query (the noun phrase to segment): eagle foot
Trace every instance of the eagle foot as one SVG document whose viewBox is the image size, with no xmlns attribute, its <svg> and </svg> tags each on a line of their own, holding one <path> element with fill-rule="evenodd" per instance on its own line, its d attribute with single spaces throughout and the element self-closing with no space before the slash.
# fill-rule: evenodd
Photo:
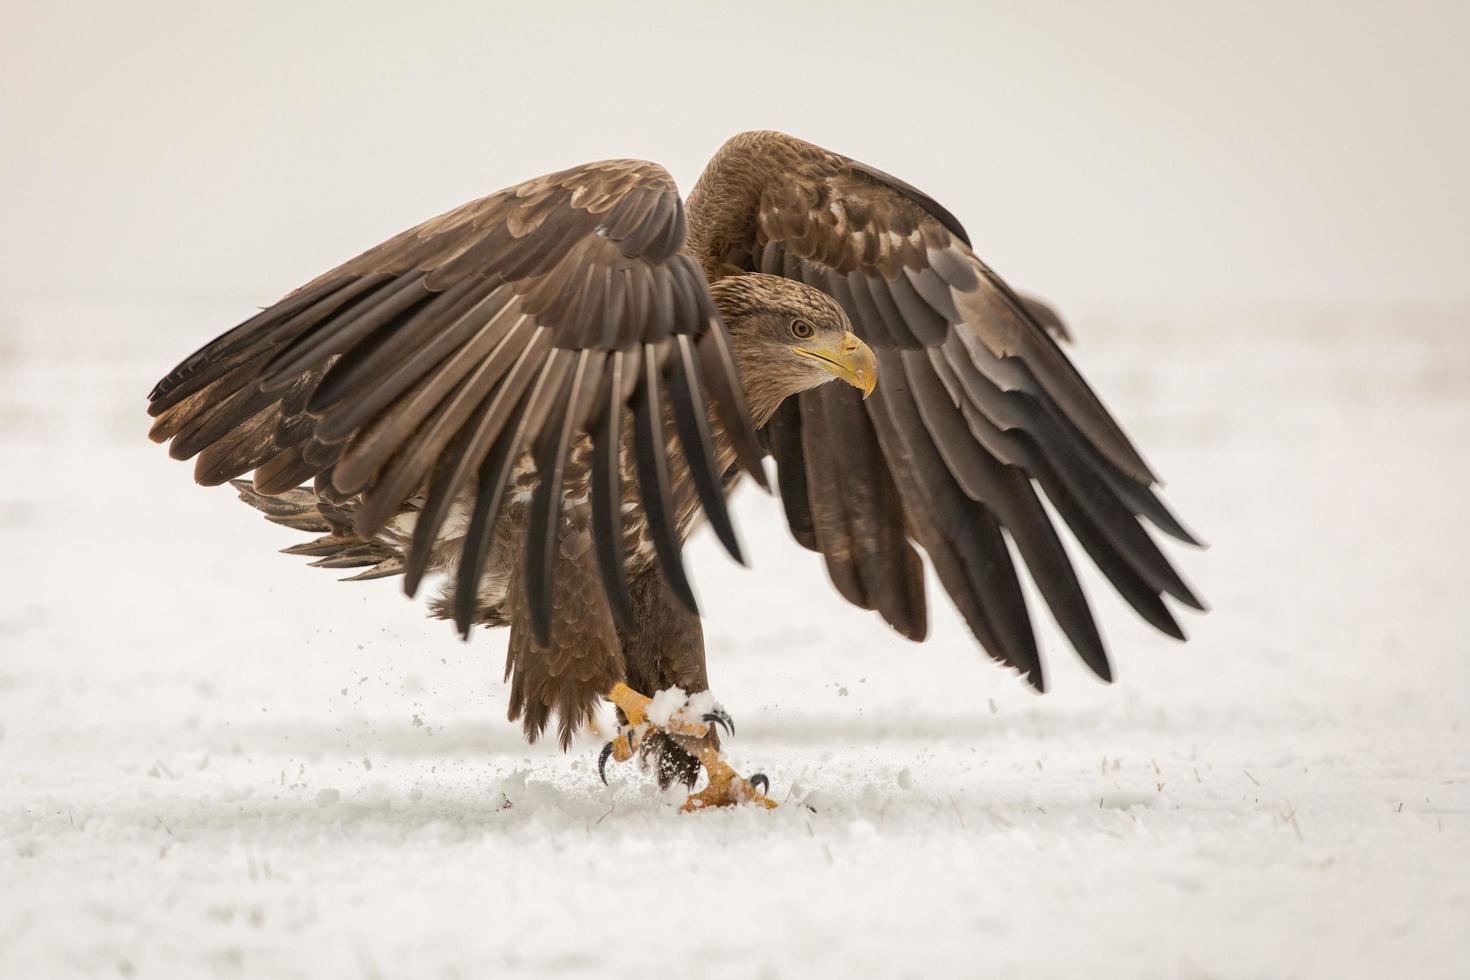
<svg viewBox="0 0 1470 980">
<path fill-rule="evenodd" d="M 607 785 L 605 767 L 610 757 L 617 762 L 625 762 L 633 757 L 641 743 L 648 726 L 646 722 L 639 725 L 628 725 L 620 729 L 616 737 L 604 745 L 598 760 L 598 773 L 603 783 Z"/>
<path fill-rule="evenodd" d="M 598 774 L 606 785 L 605 767 L 609 759 L 622 763 L 634 757 L 650 729 L 697 740 L 713 735 L 717 726 L 727 734 L 734 734 L 734 723 L 728 713 L 705 691 L 688 697 L 678 688 L 667 689 L 650 698 L 619 682 L 606 696 L 621 711 L 626 721 L 615 737 L 604 745 L 598 759 Z M 686 750 L 696 755 L 707 776 L 707 787 L 688 797 L 681 810 L 687 812 L 751 801 L 770 809 L 778 805 L 768 797 L 769 779 L 759 772 L 745 779 L 726 763 L 713 738 L 696 748 L 686 745 Z"/>
<path fill-rule="evenodd" d="M 749 802 L 768 808 L 775 808 L 778 804 L 766 795 L 769 785 L 769 779 L 762 773 L 753 774 L 749 779 L 740 777 L 724 760 L 718 750 L 711 747 L 700 751 L 700 762 L 705 768 L 709 783 L 703 790 L 690 794 L 680 812 L 695 812 L 712 807 L 720 807 Z"/>
</svg>

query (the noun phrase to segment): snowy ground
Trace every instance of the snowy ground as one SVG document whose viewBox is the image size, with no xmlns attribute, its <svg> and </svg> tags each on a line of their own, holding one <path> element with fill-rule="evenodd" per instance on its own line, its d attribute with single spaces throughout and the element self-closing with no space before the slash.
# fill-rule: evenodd
<svg viewBox="0 0 1470 980">
<path fill-rule="evenodd" d="M 1216 611 L 1186 620 L 1188 646 L 1154 636 L 1112 597 L 1092 589 L 1121 679 L 1111 688 L 1092 682 L 1044 622 L 1055 692 L 1039 699 L 981 656 L 942 602 L 930 644 L 910 646 L 835 597 L 816 558 L 790 544 L 773 502 L 746 494 L 738 512 L 756 571 L 735 569 L 703 538 L 692 549 L 717 693 L 738 721 L 735 762 L 770 774 L 776 796 L 815 805 L 686 815 L 627 766 L 603 789 L 592 768 L 600 740 L 590 735 L 568 754 L 526 745 L 504 718 L 503 636 L 480 634 L 466 647 L 385 583 L 347 586 L 274 550 L 298 539 L 238 505 L 227 490 L 204 491 L 145 437 L 144 392 L 180 356 L 244 311 L 243 307 L 15 310 L 0 320 L 0 977 L 375 977 L 600 976 L 1465 977 L 1470 950 L 1470 660 L 1464 580 L 1470 476 L 1470 317 L 1448 313 L 1222 314 L 1182 325 L 1080 321 L 1080 361 L 1170 482 L 1170 500 L 1214 546 L 1182 562 Z"/>
</svg>

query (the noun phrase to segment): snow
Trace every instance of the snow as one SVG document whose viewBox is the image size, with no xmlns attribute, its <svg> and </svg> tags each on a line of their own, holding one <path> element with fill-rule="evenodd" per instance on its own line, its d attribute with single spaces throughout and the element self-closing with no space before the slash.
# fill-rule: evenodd
<svg viewBox="0 0 1470 980">
<path fill-rule="evenodd" d="M 689 716 L 694 719 L 703 719 L 704 715 L 714 712 L 722 708 L 711 691 L 705 691 L 697 692 L 687 698 L 685 706 Z"/>
<path fill-rule="evenodd" d="M 775 502 L 743 492 L 736 511 L 755 569 L 738 570 L 701 536 L 689 557 L 705 613 L 714 694 L 739 723 L 726 745 L 739 770 L 766 772 L 783 807 L 685 814 L 631 764 L 610 764 L 604 789 L 594 763 L 611 718 L 564 753 L 526 743 L 504 716 L 503 634 L 478 634 L 466 646 L 385 581 L 349 585 L 274 550 L 299 540 L 238 504 L 229 489 L 204 490 L 144 436 L 143 394 L 167 366 L 245 311 L 238 306 L 30 307 L 0 318 L 0 734 L 0 977 L 477 977 L 626 975 L 670 963 L 702 976 L 1458 977 L 1470 953 L 1470 652 L 1464 614 L 1465 500 L 1470 498 L 1470 317 L 1462 310 L 1237 310 L 1141 324 L 1076 314 L 1079 362 L 1170 482 L 1169 500 L 1214 546 L 1180 560 L 1215 611 L 1185 618 L 1187 646 L 1153 634 L 1088 577 L 1120 679 L 1110 687 L 1092 681 L 1040 614 L 1054 692 L 1040 698 L 979 655 L 946 603 L 935 602 L 932 641 L 912 646 L 835 597 L 816 558 L 791 545 Z"/>
<path fill-rule="evenodd" d="M 686 706 L 688 698 L 684 690 L 677 686 L 654 692 L 646 710 L 648 720 L 655 726 L 666 727 L 675 713 Z"/>
</svg>

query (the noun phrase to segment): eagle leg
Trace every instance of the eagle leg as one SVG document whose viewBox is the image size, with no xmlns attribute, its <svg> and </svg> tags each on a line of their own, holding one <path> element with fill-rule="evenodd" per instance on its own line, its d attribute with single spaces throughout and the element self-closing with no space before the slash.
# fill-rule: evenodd
<svg viewBox="0 0 1470 980">
<path fill-rule="evenodd" d="M 669 697 L 650 698 L 619 682 L 605 697 L 621 710 L 632 728 L 650 721 L 650 713 L 658 720 L 652 721 L 653 726 L 671 734 L 697 739 L 707 737 L 712 726 L 718 724 L 733 733 L 733 722 L 723 708 L 714 704 L 701 709 L 677 687 L 658 693 Z M 681 702 L 678 708 L 668 710 L 671 701 Z"/>
<path fill-rule="evenodd" d="M 603 747 L 598 760 L 598 774 L 606 784 L 605 767 L 609 757 L 620 763 L 632 758 L 651 728 L 681 737 L 681 744 L 688 746 L 690 740 L 706 739 L 717 726 L 733 734 L 734 722 L 720 705 L 692 703 L 679 688 L 670 688 L 657 699 L 648 697 L 619 682 L 606 696 L 624 715 L 626 723 L 615 737 Z M 692 751 L 706 772 L 708 783 L 704 789 L 689 796 L 681 810 L 686 813 L 716 806 L 728 806 L 743 802 L 753 802 L 770 809 L 778 805 L 766 795 L 769 785 L 768 777 L 758 773 L 745 780 L 726 763 L 717 745 L 707 742 Z M 682 702 L 678 708 L 669 711 L 670 699 Z"/>
</svg>

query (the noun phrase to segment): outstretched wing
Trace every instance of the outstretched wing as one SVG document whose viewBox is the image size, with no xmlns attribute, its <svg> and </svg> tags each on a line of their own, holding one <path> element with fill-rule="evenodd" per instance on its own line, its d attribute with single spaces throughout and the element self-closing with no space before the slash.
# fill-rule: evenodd
<svg viewBox="0 0 1470 980">
<path fill-rule="evenodd" d="M 740 557 L 715 467 L 706 405 L 712 403 L 748 471 L 765 480 L 728 342 L 700 268 L 685 248 L 686 219 L 675 183 L 661 167 L 644 161 L 618 160 L 588 164 L 527 182 L 468 204 L 410 229 L 322 276 L 198 350 L 162 379 L 149 395 L 155 441 L 172 439 L 171 456 L 197 457 L 196 480 L 212 486 L 253 470 L 256 490 L 278 495 L 314 478 L 319 492 L 335 500 L 361 494 L 355 530 L 370 538 L 414 495 L 424 494 L 406 570 L 406 590 L 415 593 L 450 508 L 463 492 L 475 495 L 458 571 L 455 622 L 467 633 L 497 514 L 517 460 L 529 452 L 539 473 L 527 535 L 526 572 L 534 628 L 543 644 L 549 634 L 552 567 L 566 462 L 577 435 L 590 432 L 598 465 L 591 484 L 597 554 L 612 607 L 621 618 L 629 617 L 623 569 L 619 452 L 624 405 L 633 408 L 638 489 L 662 569 L 677 593 L 694 605 L 679 553 L 664 432 L 666 399 L 704 511 L 732 555 Z"/>
<path fill-rule="evenodd" d="M 958 219 L 923 193 L 888 174 L 779 133 L 750 133 L 735 137 L 716 155 L 690 197 L 692 244 L 711 276 L 742 270 L 785 275 L 836 297 L 879 360 L 878 390 L 866 403 L 854 389 L 829 384 L 784 403 L 763 434 L 775 458 L 788 521 L 799 542 L 824 554 L 831 577 L 846 599 L 880 613 L 904 635 L 922 640 L 926 629 L 922 573 L 909 539 L 926 551 L 940 579 L 984 649 L 1044 690 L 1044 674 L 1011 551 L 1024 560 L 1057 621 L 1088 666 L 1106 680 L 1112 672 L 1085 595 L 1038 492 L 1043 493 L 1105 576 L 1149 623 L 1177 638 L 1183 634 L 1162 600 L 1164 594 L 1203 608 L 1138 520 L 1142 516 L 1178 539 L 1193 540 L 1150 489 L 1156 480 L 1134 447 L 1046 330 L 1047 308 L 1017 295 L 973 253 Z"/>
</svg>

